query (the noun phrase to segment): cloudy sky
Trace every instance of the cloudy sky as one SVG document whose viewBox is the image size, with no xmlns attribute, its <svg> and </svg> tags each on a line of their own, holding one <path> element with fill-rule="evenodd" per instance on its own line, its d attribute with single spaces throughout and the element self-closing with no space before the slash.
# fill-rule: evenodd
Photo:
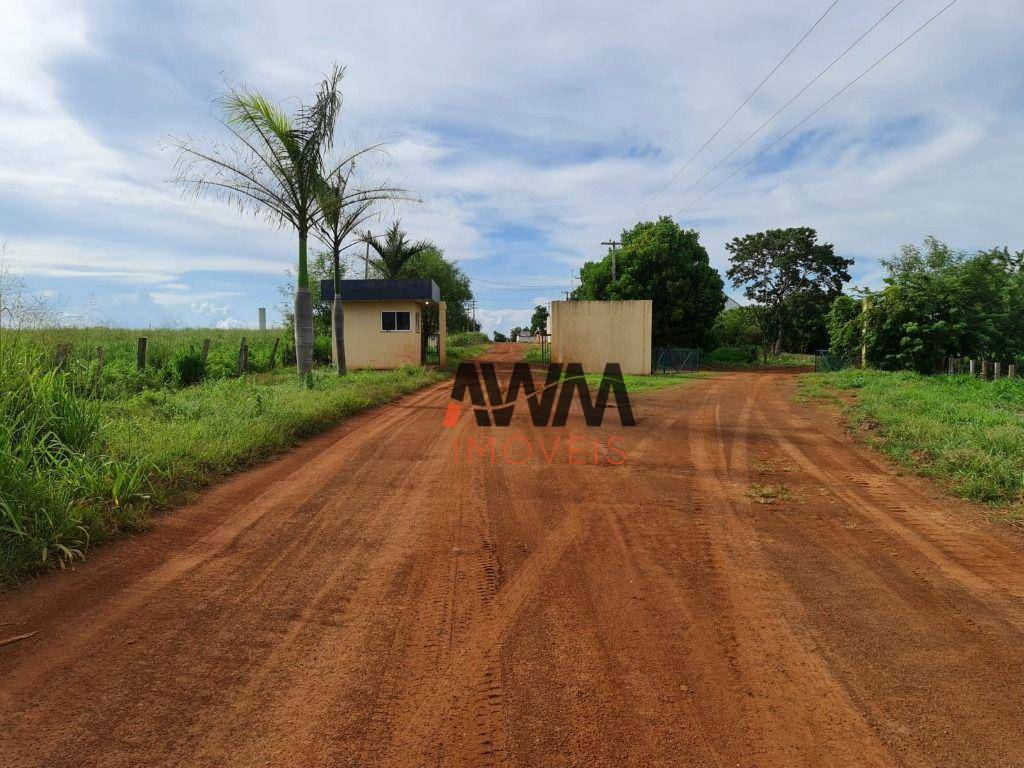
<svg viewBox="0 0 1024 768">
<path fill-rule="evenodd" d="M 169 182 L 175 156 L 161 146 L 165 136 L 222 137 L 214 101 L 226 82 L 250 84 L 281 100 L 307 97 L 333 61 L 347 66 L 340 140 L 349 145 L 389 142 L 388 176 L 424 198 L 397 211 L 411 236 L 435 241 L 470 274 L 487 331 L 527 321 L 532 305 L 562 296 L 582 262 L 603 255 L 600 243 L 643 218 L 666 214 L 699 231 L 715 265 L 725 271 L 724 243 L 734 236 L 771 227 L 813 226 L 844 255 L 856 258 L 855 281 L 877 284 L 880 258 L 931 233 L 964 250 L 1005 244 L 1024 249 L 1024 4 L 1019 0 L 961 0 L 842 95 L 790 133 L 786 132 L 945 5 L 949 0 L 841 0 L 744 109 L 664 192 L 643 208 L 831 4 L 831 0 L 577 2 L 468 3 L 433 0 L 414 2 L 61 2 L 2 0 L 0 91 L 0 239 L 15 270 L 80 321 L 118 325 L 252 325 L 262 304 L 275 316 L 285 271 L 295 260 L 295 237 L 215 201 L 188 199 Z M 705 175 L 894 5 L 896 9 L 755 137 Z"/>
</svg>

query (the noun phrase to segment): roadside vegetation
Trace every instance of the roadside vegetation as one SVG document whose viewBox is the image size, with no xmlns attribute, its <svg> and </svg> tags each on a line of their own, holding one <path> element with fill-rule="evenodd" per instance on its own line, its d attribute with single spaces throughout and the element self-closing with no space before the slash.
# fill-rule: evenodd
<svg viewBox="0 0 1024 768">
<path fill-rule="evenodd" d="M 669 373 L 665 374 L 643 375 L 624 374 L 622 378 L 627 391 L 631 394 L 654 391 L 686 383 L 695 379 L 704 378 L 706 374 L 696 373 Z M 584 378 L 589 388 L 596 392 L 603 379 L 603 373 L 585 373 Z M 563 380 L 574 378 L 566 376 L 563 372 Z"/>
<path fill-rule="evenodd" d="M 468 361 L 484 353 L 490 345 L 487 335 L 481 332 L 467 331 L 469 332 L 454 333 L 447 336 L 446 356 L 447 360 L 446 368 L 450 371 L 454 371 L 458 366 L 460 362 Z"/>
<path fill-rule="evenodd" d="M 134 371 L 134 350 L 130 366 L 114 353 L 97 386 L 94 361 L 72 360 L 67 373 L 54 370 L 49 352 L 36 342 L 5 330 L 0 348 L 0 584 L 8 584 L 43 568 L 65 565 L 83 557 L 89 546 L 112 535 L 141 527 L 152 510 L 181 501 L 215 478 L 268 457 L 362 409 L 381 404 L 442 378 L 440 373 L 413 366 L 393 371 L 357 371 L 343 377 L 318 368 L 300 380 L 294 366 L 241 376 L 212 376 L 184 386 L 177 378 L 179 356 L 169 353 L 163 364 L 143 372 Z M 88 336 L 92 346 L 101 338 L 116 353 L 115 332 Z M 192 332 L 161 333 L 165 341 Z M 76 337 L 87 338 L 84 329 Z"/>
<path fill-rule="evenodd" d="M 927 238 L 922 246 L 904 245 L 896 256 L 883 262 L 886 272 L 882 289 L 862 291 L 856 296 L 840 295 L 834 302 L 828 318 L 832 354 L 848 361 L 859 361 L 862 349 L 866 351 L 868 366 L 888 370 L 911 370 L 928 374 L 947 370 L 946 359 L 963 357 L 1009 364 L 1024 361 L 1024 251 L 1012 252 L 1006 247 L 968 253 L 954 250 L 936 238 Z"/>
<path fill-rule="evenodd" d="M 868 443 L 905 466 L 943 482 L 953 492 L 971 500 L 1010 507 L 1009 517 L 1019 523 L 1024 519 L 1024 378 L 985 381 L 969 376 L 925 376 L 912 372 L 895 372 L 848 370 L 832 373 L 807 375 L 800 380 L 799 396 L 806 398 L 828 398 L 840 404 L 848 421 Z"/>
<path fill-rule="evenodd" d="M 720 347 L 701 357 L 701 365 L 722 369 L 753 369 L 767 367 L 805 367 L 814 365 L 814 356 L 809 354 L 792 353 L 784 352 L 777 355 L 762 356 L 756 348 Z"/>
</svg>

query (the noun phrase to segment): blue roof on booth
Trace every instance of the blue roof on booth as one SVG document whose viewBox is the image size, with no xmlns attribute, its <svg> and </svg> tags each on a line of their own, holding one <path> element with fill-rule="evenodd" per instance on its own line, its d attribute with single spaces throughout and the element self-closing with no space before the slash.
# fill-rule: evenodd
<svg viewBox="0 0 1024 768">
<path fill-rule="evenodd" d="M 342 301 L 396 301 L 439 302 L 441 299 L 439 286 L 431 279 L 406 280 L 364 279 L 359 280 L 342 280 L 340 284 Z M 333 301 L 334 297 L 333 280 L 322 280 L 320 285 L 322 300 Z"/>
</svg>

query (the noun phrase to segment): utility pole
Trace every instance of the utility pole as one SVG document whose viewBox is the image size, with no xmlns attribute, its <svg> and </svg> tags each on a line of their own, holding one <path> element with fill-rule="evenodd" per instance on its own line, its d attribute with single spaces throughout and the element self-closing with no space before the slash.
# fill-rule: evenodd
<svg viewBox="0 0 1024 768">
<path fill-rule="evenodd" d="M 364 267 L 364 279 L 368 279 L 368 272 L 369 250 L 369 244 L 367 241 L 365 244 Z M 368 237 L 371 233 L 367 233 Z"/>
<path fill-rule="evenodd" d="M 612 258 L 612 280 L 615 281 L 617 277 L 616 252 L 622 242 L 614 240 L 610 240 L 608 241 L 603 241 L 601 244 L 609 247 Z"/>
</svg>

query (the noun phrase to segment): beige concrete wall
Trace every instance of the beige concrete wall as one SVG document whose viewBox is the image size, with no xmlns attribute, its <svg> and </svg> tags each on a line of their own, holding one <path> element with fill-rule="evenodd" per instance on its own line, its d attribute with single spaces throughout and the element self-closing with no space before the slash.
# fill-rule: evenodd
<svg viewBox="0 0 1024 768">
<path fill-rule="evenodd" d="M 625 301 L 552 301 L 549 324 L 552 337 L 551 348 L 551 361 L 562 363 L 581 363 L 586 372 L 601 373 L 606 363 L 620 363 L 623 373 L 647 375 L 651 374 L 651 342 L 652 302 L 648 300 Z"/>
<path fill-rule="evenodd" d="M 347 366 L 354 369 L 361 368 L 389 369 L 408 364 L 419 365 L 421 361 L 421 334 L 422 322 L 420 305 L 415 302 L 403 301 L 371 302 L 366 301 L 350 302 L 343 301 L 345 320 L 345 350 Z M 381 311 L 397 311 L 411 312 L 411 331 L 386 332 L 381 330 Z"/>
</svg>

